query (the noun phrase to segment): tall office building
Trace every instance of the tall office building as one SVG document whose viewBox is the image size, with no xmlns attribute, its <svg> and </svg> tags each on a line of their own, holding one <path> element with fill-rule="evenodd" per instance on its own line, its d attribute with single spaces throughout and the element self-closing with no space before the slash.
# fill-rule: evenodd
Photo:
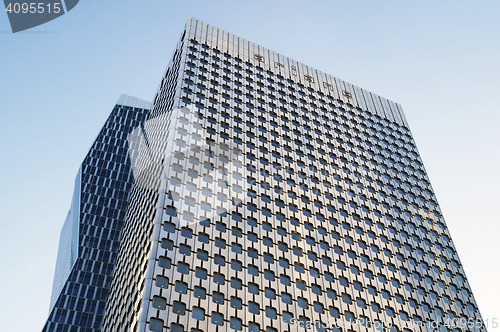
<svg viewBox="0 0 500 332">
<path fill-rule="evenodd" d="M 189 19 L 143 125 L 129 133 L 134 178 L 101 328 L 105 332 L 138 331 L 171 332 L 232 331 L 271 332 L 300 330 L 302 326 L 321 331 L 484 331 L 483 327 L 473 325 L 480 315 L 400 105 L 265 48 L 195 19 Z"/>
<path fill-rule="evenodd" d="M 133 182 L 133 175 L 129 157 L 128 137 L 130 133 L 145 120 L 150 107 L 150 103 L 122 94 L 83 161 L 77 174 L 71 206 L 61 232 L 48 320 L 43 328 L 44 332 L 57 331 L 94 332 L 100 330 L 107 295 L 117 251 L 120 232 L 124 221 L 126 208 Z"/>
<path fill-rule="evenodd" d="M 318 331 L 361 331 L 386 330 L 429 331 L 433 330 L 476 331 L 485 330 L 470 323 L 480 315 L 400 105 L 265 48 L 195 19 L 189 19 L 170 64 L 159 87 L 144 127 L 133 139 L 140 152 L 135 170 L 137 180 L 131 195 L 103 323 L 102 331 L 198 332 L 203 331 L 294 331 L 298 326 L 323 322 L 326 326 L 315 325 Z M 336 327 L 330 324 L 334 317 L 340 326 L 352 322 L 352 326 Z"/>
</svg>

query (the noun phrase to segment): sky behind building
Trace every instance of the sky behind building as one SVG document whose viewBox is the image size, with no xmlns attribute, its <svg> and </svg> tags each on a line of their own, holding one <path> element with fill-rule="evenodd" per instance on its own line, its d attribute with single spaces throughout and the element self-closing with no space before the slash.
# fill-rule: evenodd
<svg viewBox="0 0 500 332">
<path fill-rule="evenodd" d="M 124 1 L 119 4 L 87 0 L 59 19 L 23 33 L 11 34 L 6 13 L 0 18 L 0 81 L 1 113 L 3 122 L 0 205 L 3 230 L 0 235 L 1 292 L 2 296 L 0 330 L 40 331 L 47 317 L 60 230 L 70 206 L 74 180 L 80 164 L 120 94 L 125 93 L 147 100 L 152 99 L 187 18 L 193 16 L 401 104 L 406 116 L 483 317 L 492 319 L 500 316 L 497 256 L 500 250 L 496 235 L 500 228 L 495 208 L 498 200 L 499 118 L 499 47 L 500 27 L 497 22 L 500 4 L 491 0 L 475 3 L 464 1 L 401 3 L 394 1 L 320 2 L 310 5 L 300 2 L 204 2 Z"/>
</svg>

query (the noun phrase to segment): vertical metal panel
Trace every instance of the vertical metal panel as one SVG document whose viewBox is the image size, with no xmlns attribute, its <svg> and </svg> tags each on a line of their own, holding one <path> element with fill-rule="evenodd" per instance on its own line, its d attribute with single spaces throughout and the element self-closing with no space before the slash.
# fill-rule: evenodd
<svg viewBox="0 0 500 332">
<path fill-rule="evenodd" d="M 231 54 L 232 52 L 232 46 L 231 48 L 232 41 L 232 37 L 230 33 L 225 33 L 224 38 L 225 38 L 224 42 L 225 46 L 225 50 L 222 52 L 225 53 Z"/>
<path fill-rule="evenodd" d="M 367 111 L 371 113 L 372 114 L 376 114 L 376 110 L 372 100 L 370 92 L 366 91 L 367 90 L 362 89 L 363 97 L 364 95 L 365 104 L 367 107 Z"/>
<path fill-rule="evenodd" d="M 393 122 L 395 121 L 395 120 L 391 112 L 387 99 L 380 97 L 381 104 L 383 108 L 385 116 L 385 118 Z"/>
<path fill-rule="evenodd" d="M 227 32 L 226 32 L 223 30 L 219 29 L 218 32 L 218 46 L 220 51 L 223 52 L 224 52 L 227 46 Z"/>
<path fill-rule="evenodd" d="M 260 61 L 256 58 L 256 54 L 258 58 L 258 55 L 262 56 L 262 47 L 254 43 L 251 43 L 252 49 L 252 51 L 250 55 L 251 62 L 256 66 L 260 65 Z"/>
<path fill-rule="evenodd" d="M 248 58 L 249 62 L 253 64 L 255 67 L 255 65 L 257 62 L 255 58 L 255 54 L 258 53 L 258 46 L 251 42 L 248 42 Z"/>
<path fill-rule="evenodd" d="M 327 85 L 326 87 L 325 94 L 332 97 L 332 98 L 336 98 L 336 94 L 337 95 L 335 83 L 332 79 L 331 75 L 325 74 L 325 81 Z"/>
<path fill-rule="evenodd" d="M 206 43 L 207 43 L 210 48 L 212 48 L 216 46 L 213 39 L 213 35 L 215 31 L 214 27 L 211 25 L 207 25 Z"/>
<path fill-rule="evenodd" d="M 379 115 L 379 112 L 378 107 L 376 103 L 376 96 L 375 96 L 370 92 L 367 91 L 366 95 L 369 99 L 371 103 L 372 107 L 372 114 L 375 115 Z"/>
<path fill-rule="evenodd" d="M 315 82 L 315 90 L 317 90 L 321 91 L 322 82 L 322 78 L 320 74 L 320 73 L 322 74 L 323 73 L 317 70 L 311 68 L 312 75 L 310 75 L 314 78 Z"/>
<path fill-rule="evenodd" d="M 267 49 L 262 46 L 258 46 L 258 53 L 261 57 L 262 55 L 262 61 L 258 61 L 258 65 L 263 68 L 264 64 L 268 61 L 267 56 Z"/>
<path fill-rule="evenodd" d="M 238 38 L 238 37 L 232 34 L 230 34 L 229 37 L 230 38 L 229 40 L 231 52 L 231 56 L 233 57 L 237 57 L 239 53 Z"/>
<path fill-rule="evenodd" d="M 211 30 L 211 34 L 210 32 L 211 38 L 211 47 L 213 48 L 217 48 L 218 30 L 217 28 L 211 25 L 210 24 Z"/>
<path fill-rule="evenodd" d="M 291 59 L 288 58 L 282 54 L 279 54 L 278 62 L 280 64 L 277 69 L 281 76 L 288 77 L 294 76 L 292 75 L 291 66 L 295 66 L 295 63 L 291 64 L 290 61 Z"/>
<path fill-rule="evenodd" d="M 265 50 L 264 59 L 265 57 L 265 62 L 263 66 L 264 70 L 266 71 L 271 69 L 271 62 L 272 64 L 271 57 L 272 51 L 266 48 Z M 265 77 L 264 73 L 263 74 Z"/>
<path fill-rule="evenodd" d="M 245 39 L 244 46 L 244 62 L 246 62 L 250 60 L 250 43 L 249 41 Z"/>
<path fill-rule="evenodd" d="M 267 49 L 267 55 L 266 53 L 267 59 L 267 63 L 265 68 L 267 72 L 267 70 L 271 70 L 271 72 L 274 68 L 274 51 Z M 266 76 L 268 75 L 264 73 L 264 78 L 268 77 Z"/>
<path fill-rule="evenodd" d="M 207 45 L 211 48 L 213 47 L 212 42 L 212 35 L 210 29 L 211 31 L 211 26 L 209 25 L 206 26 L 207 29 L 204 35 L 205 40 L 205 44 Z"/>
<path fill-rule="evenodd" d="M 211 47 L 214 48 L 218 48 L 218 29 L 212 26 L 211 25 L 212 29 L 211 38 Z"/>
<path fill-rule="evenodd" d="M 304 77 L 304 75 L 308 74 L 306 72 L 305 66 L 303 63 L 297 62 L 297 67 L 298 77 L 301 83 L 302 84 L 306 87 L 309 87 L 309 82 L 307 82 Z"/>
<path fill-rule="evenodd" d="M 321 81 L 320 85 L 322 90 L 321 90 L 325 95 L 330 95 L 330 89 L 329 85 L 328 76 L 327 74 L 323 72 L 319 72 Z"/>
<path fill-rule="evenodd" d="M 258 45 L 255 44 L 249 41 L 248 42 L 248 48 L 249 52 L 248 55 L 249 57 L 249 61 L 253 63 L 255 59 L 254 56 L 254 54 L 258 52 Z"/>
<path fill-rule="evenodd" d="M 369 94 L 371 95 L 377 114 L 377 115 L 383 118 L 385 117 L 380 101 L 379 96 L 372 93 Z"/>
<path fill-rule="evenodd" d="M 341 80 L 337 78 L 335 78 L 336 85 L 338 90 L 339 98 L 343 103 L 348 103 L 349 101 L 349 99 L 344 95 L 343 91 L 347 89 L 345 88 L 344 84 L 344 81 Z"/>
<path fill-rule="evenodd" d="M 200 22 L 201 24 L 201 34 L 200 36 L 202 43 L 206 43 L 207 42 L 208 26 L 206 23 Z"/>
<path fill-rule="evenodd" d="M 190 16 L 186 25 L 186 39 L 188 39 L 189 40 L 194 38 L 195 34 L 196 25 L 196 21 L 191 17 Z"/>
<path fill-rule="evenodd" d="M 331 85 L 331 90 L 330 90 L 334 99 L 339 100 L 341 100 L 340 95 L 341 95 L 341 91 L 337 85 L 337 83 L 336 78 L 331 75 L 328 75 L 328 81 Z"/>
<path fill-rule="evenodd" d="M 408 129 L 409 127 L 409 126 L 406 118 L 402 108 L 400 104 L 396 104 L 398 110 L 401 117 L 403 121 L 403 123 Z"/>
<path fill-rule="evenodd" d="M 388 103 L 394 119 L 394 121 L 400 125 L 402 125 L 404 124 L 402 119 L 397 108 L 397 105 L 392 101 L 388 100 Z"/>
<path fill-rule="evenodd" d="M 244 44 L 244 39 L 239 37 L 237 38 L 238 42 L 238 57 L 243 60 L 244 58 L 244 51 L 245 53 Z"/>
<path fill-rule="evenodd" d="M 316 90 L 317 78 L 314 72 L 316 71 L 310 67 L 306 65 L 305 64 L 305 69 L 308 76 L 308 78 L 312 79 L 312 82 L 308 81 L 310 87 L 314 90 Z"/>
<path fill-rule="evenodd" d="M 190 27 L 189 25 L 189 31 L 187 35 L 187 37 L 189 40 L 194 39 L 196 39 L 196 27 L 195 25 L 191 25 Z"/>
<path fill-rule="evenodd" d="M 259 66 L 265 71 L 269 62 L 269 50 L 266 48 L 262 46 L 260 46 L 260 55 L 262 55 L 263 61 L 259 62 Z M 262 74 L 262 72 L 259 72 L 259 74 Z"/>
<path fill-rule="evenodd" d="M 262 62 L 261 60 L 258 64 L 261 68 L 265 69 L 267 67 L 265 67 L 269 61 L 268 56 L 268 49 L 262 46 L 259 46 L 259 53 L 262 57 Z"/>
<path fill-rule="evenodd" d="M 335 98 L 335 84 L 332 80 L 331 77 L 332 76 L 325 73 L 324 74 L 324 80 L 325 88 L 324 86 L 325 95 Z"/>
<path fill-rule="evenodd" d="M 229 33 L 225 32 L 223 32 L 223 47 L 222 52 L 224 53 L 228 53 L 229 49 L 230 38 Z"/>
<path fill-rule="evenodd" d="M 231 34 L 230 35 L 229 43 L 230 47 L 231 53 L 230 52 L 231 57 L 237 57 L 238 55 L 238 39 L 235 35 Z"/>
<path fill-rule="evenodd" d="M 347 82 L 343 81 L 345 88 L 345 89 L 351 96 L 351 98 L 347 97 L 348 103 L 352 104 L 355 107 L 359 106 L 359 104 L 356 98 L 356 96 L 354 92 L 354 90 L 351 84 Z"/>
<path fill-rule="evenodd" d="M 277 55 L 275 51 L 269 50 L 269 70 L 273 72 L 275 72 L 275 62 L 277 62 Z M 267 77 L 267 75 L 264 76 Z"/>
<path fill-rule="evenodd" d="M 239 37 L 236 37 L 238 50 L 237 55 L 240 60 L 243 59 L 244 50 L 243 39 Z"/>
<path fill-rule="evenodd" d="M 203 41 L 202 40 L 202 23 L 198 21 L 196 21 L 195 28 L 195 39 L 199 42 Z"/>
<path fill-rule="evenodd" d="M 361 88 L 357 86 L 353 86 L 354 92 L 355 90 L 357 100 L 359 104 L 359 106 L 362 110 L 366 110 L 367 107 L 365 101 L 364 95 Z"/>
<path fill-rule="evenodd" d="M 287 58 L 286 57 L 285 61 L 281 62 L 284 67 L 280 67 L 279 71 L 283 72 L 284 76 L 296 82 L 298 81 L 297 70 L 292 70 L 292 68 L 297 68 L 296 63 L 293 59 Z"/>
<path fill-rule="evenodd" d="M 301 75 L 302 81 L 305 86 L 309 88 L 311 87 L 312 88 L 314 84 L 309 81 L 309 77 L 311 77 L 310 72 L 308 66 L 302 63 L 298 63 L 301 69 Z M 307 76 L 307 80 L 306 78 Z"/>
<path fill-rule="evenodd" d="M 287 62 L 287 58 L 282 55 L 283 54 L 277 53 L 276 52 L 276 57 L 275 59 L 277 64 L 278 65 L 273 68 L 275 68 L 274 71 L 276 74 L 283 75 L 283 76 L 287 75 L 287 66 L 288 68 Z"/>
<path fill-rule="evenodd" d="M 202 23 L 201 23 L 197 21 L 195 27 L 195 37 L 198 42 L 200 42 L 202 39 Z"/>
<path fill-rule="evenodd" d="M 224 35 L 226 34 L 225 31 L 221 30 L 222 29 L 217 29 L 217 44 L 216 44 L 219 51 L 223 51 L 225 45 L 224 42 Z"/>
<path fill-rule="evenodd" d="M 186 35 L 187 39 L 191 39 L 192 37 L 193 25 L 197 24 L 196 23 L 193 19 L 194 18 L 190 17 L 187 22 L 186 25 Z"/>
<path fill-rule="evenodd" d="M 327 95 L 329 94 L 328 87 L 328 86 L 324 84 L 327 83 L 327 77 L 325 73 L 320 71 L 316 71 L 316 72 L 318 79 L 318 88 L 323 94 Z"/>
<path fill-rule="evenodd" d="M 270 54 L 271 56 L 272 51 L 270 49 L 266 48 L 265 49 L 265 56 L 264 54 L 265 60 L 265 66 L 263 66 L 264 70 L 266 70 L 266 71 L 272 68 L 271 65 L 272 64 Z M 262 74 L 265 76 L 263 72 Z"/>
<path fill-rule="evenodd" d="M 241 48 L 242 51 L 240 55 L 243 62 L 246 62 L 248 59 L 248 42 L 246 39 L 240 38 Z"/>
<path fill-rule="evenodd" d="M 302 76 L 303 76 L 303 72 L 300 67 L 299 62 L 293 59 L 289 59 L 289 61 L 285 62 L 285 67 L 288 62 L 288 66 L 287 69 L 289 74 L 294 77 L 294 78 L 297 83 L 304 84 Z"/>
</svg>

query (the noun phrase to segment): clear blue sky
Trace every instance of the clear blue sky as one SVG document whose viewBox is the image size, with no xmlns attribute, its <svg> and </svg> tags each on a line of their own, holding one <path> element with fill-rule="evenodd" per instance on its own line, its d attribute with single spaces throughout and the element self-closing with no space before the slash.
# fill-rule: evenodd
<svg viewBox="0 0 500 332">
<path fill-rule="evenodd" d="M 0 142 L 0 222 L 0 331 L 40 331 L 47 316 L 60 229 L 69 208 L 75 175 L 87 151 L 121 93 L 125 93 L 151 101 L 188 16 L 192 16 L 288 56 L 399 103 L 403 107 L 484 319 L 500 317 L 499 241 L 500 219 L 496 210 L 499 201 L 500 123 L 500 1 L 494 1 L 294 1 L 202 1 L 132 0 L 110 1 L 84 0 L 69 13 L 53 21 L 23 33 L 11 34 L 6 13 L 0 13 Z"/>
</svg>

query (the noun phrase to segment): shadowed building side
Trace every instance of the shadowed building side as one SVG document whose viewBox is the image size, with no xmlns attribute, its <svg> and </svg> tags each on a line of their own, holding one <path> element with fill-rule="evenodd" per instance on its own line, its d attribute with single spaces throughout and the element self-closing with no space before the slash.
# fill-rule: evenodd
<svg viewBox="0 0 500 332">
<path fill-rule="evenodd" d="M 64 224 L 61 233 L 50 307 L 49 317 L 43 329 L 44 332 L 68 331 L 81 332 L 98 332 L 100 328 L 117 251 L 120 234 L 133 181 L 133 174 L 129 157 L 128 136 L 138 126 L 145 121 L 150 106 L 148 102 L 125 95 L 122 95 L 92 145 L 77 174 L 71 207 Z"/>
</svg>

